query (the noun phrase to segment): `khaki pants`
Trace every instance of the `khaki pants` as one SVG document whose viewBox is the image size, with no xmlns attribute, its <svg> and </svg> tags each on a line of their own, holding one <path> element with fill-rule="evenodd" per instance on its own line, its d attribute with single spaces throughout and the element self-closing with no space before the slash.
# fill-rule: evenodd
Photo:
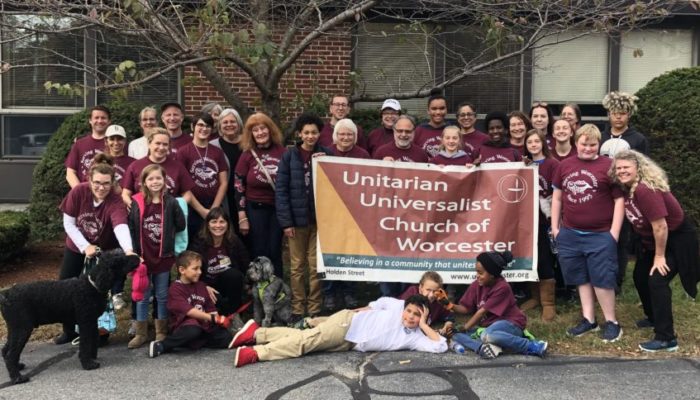
<svg viewBox="0 0 700 400">
<path fill-rule="evenodd" d="M 351 350 L 354 344 L 344 340 L 355 312 L 350 310 L 343 310 L 331 315 L 328 319 L 313 329 L 301 330 L 283 327 L 259 328 L 254 335 L 257 344 L 254 348 L 260 361 L 266 361 L 300 357 L 309 353 L 323 351 L 335 352 Z"/>
<path fill-rule="evenodd" d="M 315 224 L 307 227 L 295 227 L 295 236 L 288 239 L 291 265 L 290 275 L 290 279 L 292 294 L 292 314 L 304 315 L 306 310 L 311 315 L 320 313 L 322 303 L 321 284 L 317 277 L 316 260 L 316 248 L 317 228 Z M 305 265 L 308 265 L 308 271 L 309 291 L 307 296 L 305 285 Z"/>
</svg>

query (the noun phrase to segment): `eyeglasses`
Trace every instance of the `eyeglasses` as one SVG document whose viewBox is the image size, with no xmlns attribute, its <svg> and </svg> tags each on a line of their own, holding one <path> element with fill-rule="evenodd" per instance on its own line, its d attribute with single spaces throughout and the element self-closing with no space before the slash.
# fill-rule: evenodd
<svg viewBox="0 0 700 400">
<path fill-rule="evenodd" d="M 103 182 L 91 181 L 91 183 L 94 187 L 99 188 L 101 187 L 104 188 L 108 187 L 112 185 L 112 182 Z"/>
<path fill-rule="evenodd" d="M 394 129 L 395 132 L 401 134 L 410 134 L 414 132 L 414 130 L 412 129 Z"/>
<path fill-rule="evenodd" d="M 331 105 L 336 107 L 343 108 L 349 107 L 349 104 L 347 103 L 331 103 Z"/>
<path fill-rule="evenodd" d="M 477 114 L 473 112 L 469 112 L 465 113 L 460 113 L 457 115 L 459 119 L 460 118 L 475 117 Z"/>
<path fill-rule="evenodd" d="M 539 101 L 537 101 L 532 104 L 533 109 L 535 107 L 546 107 L 549 105 L 545 102 Z"/>
<path fill-rule="evenodd" d="M 204 123 L 197 123 L 194 125 L 198 128 L 203 129 L 211 129 L 212 127 Z"/>
</svg>

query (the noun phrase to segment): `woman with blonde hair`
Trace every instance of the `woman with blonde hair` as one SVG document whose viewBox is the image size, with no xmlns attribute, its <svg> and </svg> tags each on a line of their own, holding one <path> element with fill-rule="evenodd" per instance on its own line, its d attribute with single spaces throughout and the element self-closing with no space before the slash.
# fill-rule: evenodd
<svg viewBox="0 0 700 400">
<path fill-rule="evenodd" d="M 680 205 L 671 192 L 665 172 L 654 162 L 642 153 L 632 150 L 625 150 L 617 153 L 609 172 L 610 178 L 624 190 L 625 214 L 639 240 L 634 273 L 634 282 L 642 303 L 646 318 L 637 322 L 637 328 L 654 327 L 654 339 L 640 344 L 639 348 L 643 351 L 651 352 L 664 351 L 677 351 L 678 345 L 673 325 L 670 281 L 678 274 L 687 293 L 694 298 L 697 293 L 696 285 L 700 277 L 700 271 L 698 267 L 698 245 L 696 233 L 693 223 L 685 215 Z"/>
<path fill-rule="evenodd" d="M 266 115 L 262 113 L 255 113 L 248 118 L 243 129 L 240 145 L 243 152 L 235 168 L 235 184 L 238 213 L 239 228 L 242 235 L 249 235 L 252 257 L 265 256 L 271 260 L 275 268 L 275 275 L 283 277 L 281 252 L 282 242 L 282 231 L 276 215 L 275 198 L 275 185 L 279 163 L 286 150 L 282 143 L 282 133 L 275 123 Z"/>
</svg>

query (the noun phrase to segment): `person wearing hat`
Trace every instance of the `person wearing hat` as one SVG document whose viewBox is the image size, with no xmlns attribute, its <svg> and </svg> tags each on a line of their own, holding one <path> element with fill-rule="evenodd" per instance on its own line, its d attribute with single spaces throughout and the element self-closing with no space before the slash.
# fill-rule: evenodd
<svg viewBox="0 0 700 400">
<path fill-rule="evenodd" d="M 337 122 L 342 119 L 347 118 L 352 108 L 348 97 L 344 95 L 333 96 L 329 109 L 331 117 L 328 123 L 324 124 L 319 141 L 319 145 L 328 148 L 332 147 L 333 143 L 333 137 L 334 127 Z M 367 148 L 366 137 L 361 127 L 358 124 L 357 145 L 363 148 Z"/>
<path fill-rule="evenodd" d="M 608 111 L 609 121 L 609 125 L 602 135 L 600 150 L 600 154 L 613 158 L 617 152 L 630 149 L 635 150 L 644 154 L 648 154 L 648 142 L 645 136 L 629 125 L 629 120 L 637 108 L 636 102 L 639 98 L 629 93 L 614 91 L 607 94 L 604 98 L 602 102 L 603 107 Z"/>
<path fill-rule="evenodd" d="M 106 129 L 105 140 L 105 152 L 114 159 L 115 178 L 115 182 L 119 183 L 124 175 L 128 167 L 135 159 L 125 154 L 126 142 L 126 133 L 124 128 L 119 125 L 111 125 Z"/>
<path fill-rule="evenodd" d="M 64 164 L 66 168 L 66 180 L 71 188 L 75 187 L 79 184 L 88 180 L 88 173 L 95 155 L 104 151 L 105 145 L 104 139 L 106 130 L 111 122 L 111 115 L 110 110 L 106 107 L 101 105 L 97 105 L 90 110 L 88 123 L 90 124 L 91 130 L 90 134 L 77 139 L 73 144 L 69 153 L 65 160 Z"/>
<path fill-rule="evenodd" d="M 372 157 L 374 157 L 374 152 L 380 147 L 388 143 L 393 142 L 394 138 L 393 126 L 401 113 L 401 106 L 398 100 L 394 99 L 386 99 L 383 103 L 380 111 L 382 126 L 378 127 L 371 131 L 367 139 L 367 150 Z"/>
<path fill-rule="evenodd" d="M 464 325 L 463 329 L 466 333 L 458 333 L 453 336 L 452 340 L 475 352 L 485 359 L 494 359 L 503 349 L 516 353 L 544 357 L 548 346 L 548 342 L 535 340 L 531 335 L 524 337 L 527 318 L 519 308 L 510 286 L 501 273 L 513 259 L 512 253 L 508 251 L 502 252 L 490 251 L 481 253 L 477 256 L 476 267 L 476 280 L 452 309 L 454 313 L 471 314 L 470 318 Z"/>
<path fill-rule="evenodd" d="M 179 148 L 189 144 L 192 140 L 191 136 L 183 132 L 182 125 L 184 118 L 184 111 L 181 105 L 176 102 L 169 102 L 161 105 L 161 120 L 171 139 L 170 142 L 170 153 L 177 153 Z"/>
</svg>

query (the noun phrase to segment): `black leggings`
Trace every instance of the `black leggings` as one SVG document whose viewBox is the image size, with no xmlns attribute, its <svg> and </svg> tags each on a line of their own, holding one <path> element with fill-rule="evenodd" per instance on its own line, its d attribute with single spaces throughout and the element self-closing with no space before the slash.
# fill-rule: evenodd
<svg viewBox="0 0 700 400">
<path fill-rule="evenodd" d="M 538 262 L 537 269 L 539 280 L 546 280 L 555 278 L 554 272 L 555 258 L 551 251 L 550 243 L 547 231 L 547 225 L 539 225 L 537 242 L 538 250 Z"/>
<path fill-rule="evenodd" d="M 227 349 L 232 339 L 232 334 L 226 329 L 216 325 L 211 332 L 206 332 L 200 325 L 184 325 L 177 329 L 162 341 L 164 352 L 168 352 L 179 347 L 186 347 L 195 348 L 204 347 L 220 349 Z"/>
</svg>

